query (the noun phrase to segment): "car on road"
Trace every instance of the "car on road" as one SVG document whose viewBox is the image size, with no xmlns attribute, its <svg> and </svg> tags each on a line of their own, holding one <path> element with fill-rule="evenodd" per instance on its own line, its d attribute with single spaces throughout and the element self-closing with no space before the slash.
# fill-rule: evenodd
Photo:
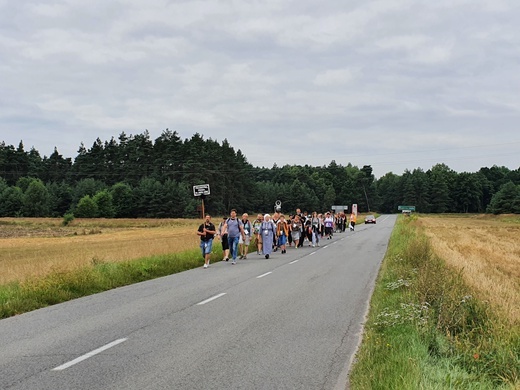
<svg viewBox="0 0 520 390">
<path fill-rule="evenodd" d="M 376 219 L 374 215 L 367 215 L 365 218 L 364 223 L 367 224 L 371 223 L 376 224 Z"/>
</svg>

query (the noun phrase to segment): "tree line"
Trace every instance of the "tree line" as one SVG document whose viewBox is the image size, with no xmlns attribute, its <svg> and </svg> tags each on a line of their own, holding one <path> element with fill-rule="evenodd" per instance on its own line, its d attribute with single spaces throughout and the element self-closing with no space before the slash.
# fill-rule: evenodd
<svg viewBox="0 0 520 390">
<path fill-rule="evenodd" d="M 210 184 L 212 194 L 205 199 L 206 211 L 215 214 L 227 214 L 231 208 L 251 212 L 271 212 L 276 201 L 281 200 L 283 211 L 288 213 L 296 209 L 326 211 L 333 205 L 350 205 L 357 203 L 359 211 L 397 212 L 398 205 L 414 205 L 419 213 L 520 213 L 520 168 L 512 171 L 506 167 L 481 168 L 478 172 L 457 173 L 444 164 L 438 164 L 426 171 L 418 168 L 398 176 L 391 172 L 376 180 L 369 164 L 360 168 L 349 164 L 344 166 L 333 161 L 327 166 L 294 165 L 274 166 L 270 168 L 252 166 L 240 150 L 235 150 L 227 140 L 219 142 L 196 133 L 191 138 L 182 140 L 176 132 L 167 129 L 153 141 L 147 131 L 136 135 L 120 134 L 118 138 L 102 141 L 98 138 L 88 150 L 82 143 L 74 160 L 62 156 L 56 147 L 51 155 L 42 157 L 35 148 L 26 151 L 22 142 L 16 147 L 0 142 L 0 216 L 51 217 L 70 215 L 77 217 L 134 218 L 192 217 L 199 215 L 200 199 L 193 197 L 192 186 L 200 184 Z"/>
</svg>

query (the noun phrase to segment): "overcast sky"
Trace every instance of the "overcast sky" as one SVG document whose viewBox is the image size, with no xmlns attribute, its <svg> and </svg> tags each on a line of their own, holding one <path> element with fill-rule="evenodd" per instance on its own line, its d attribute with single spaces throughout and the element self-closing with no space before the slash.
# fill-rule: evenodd
<svg viewBox="0 0 520 390">
<path fill-rule="evenodd" d="M 520 0 L 324 0 L 267 1 L 67 0 L 0 0 L 0 141 L 16 146 L 22 140 L 27 151 L 33 146 L 46 157 L 57 147 L 62 156 L 74 158 L 82 141 L 88 149 L 98 137 L 104 142 L 123 133 L 136 135 L 148 130 L 153 141 L 166 128 L 177 131 L 183 140 L 197 133 L 220 142 L 226 138 L 235 149 L 240 149 L 254 166 L 294 164 L 327 165 L 334 159 L 338 164 L 371 165 L 377 178 L 390 171 L 401 175 L 405 169 L 428 169 L 441 162 L 458 171 L 476 172 L 482 166 L 503 165 L 516 170 L 520 165 Z"/>
</svg>

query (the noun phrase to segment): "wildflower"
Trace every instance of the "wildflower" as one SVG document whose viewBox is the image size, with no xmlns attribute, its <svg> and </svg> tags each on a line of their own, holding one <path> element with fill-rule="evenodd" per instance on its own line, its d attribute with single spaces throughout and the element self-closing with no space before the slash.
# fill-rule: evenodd
<svg viewBox="0 0 520 390">
<path fill-rule="evenodd" d="M 480 355 L 477 353 L 476 352 L 473 356 L 474 359 L 477 360 L 479 359 Z"/>
</svg>

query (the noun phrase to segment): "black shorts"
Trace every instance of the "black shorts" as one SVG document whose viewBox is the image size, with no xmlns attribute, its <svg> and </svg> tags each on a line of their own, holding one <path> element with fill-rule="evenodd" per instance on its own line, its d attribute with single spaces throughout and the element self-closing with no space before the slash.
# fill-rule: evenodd
<svg viewBox="0 0 520 390">
<path fill-rule="evenodd" d="M 226 233 L 225 235 L 221 236 L 222 250 L 227 250 L 229 249 L 228 236 Z"/>
<path fill-rule="evenodd" d="M 329 235 L 333 233 L 332 232 L 333 228 L 331 227 L 325 227 L 325 235 Z"/>
</svg>

